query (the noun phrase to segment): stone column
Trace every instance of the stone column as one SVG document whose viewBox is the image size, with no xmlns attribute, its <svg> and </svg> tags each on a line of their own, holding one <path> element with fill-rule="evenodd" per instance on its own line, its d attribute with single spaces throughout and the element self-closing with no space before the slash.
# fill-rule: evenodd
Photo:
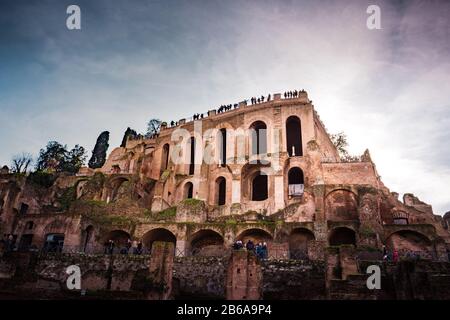
<svg viewBox="0 0 450 320">
<path fill-rule="evenodd" d="M 240 203 L 241 201 L 241 181 L 239 180 L 232 180 L 232 203 Z"/>
<path fill-rule="evenodd" d="M 262 272 L 261 267 L 255 255 L 245 250 L 241 250 L 237 251 L 233 251 L 227 271 L 226 294 L 226 300 L 257 300 L 262 298 Z"/>
<path fill-rule="evenodd" d="M 284 208 L 284 180 L 283 176 L 277 176 L 274 176 L 274 211 L 276 211 Z"/>
<path fill-rule="evenodd" d="M 148 288 L 146 295 L 148 300 L 166 300 L 170 297 L 172 288 L 172 278 L 174 254 L 174 247 L 173 243 L 167 242 L 154 242 L 152 246 L 151 259 L 150 258 L 149 271 Z"/>
</svg>

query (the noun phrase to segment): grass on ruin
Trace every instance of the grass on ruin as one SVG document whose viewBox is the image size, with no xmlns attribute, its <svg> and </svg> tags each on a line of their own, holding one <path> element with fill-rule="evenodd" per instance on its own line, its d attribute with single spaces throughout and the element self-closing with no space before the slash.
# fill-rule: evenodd
<svg viewBox="0 0 450 320">
<path fill-rule="evenodd" d="M 177 208 L 175 205 L 174 207 L 170 207 L 164 210 L 157 212 L 152 212 L 148 210 L 147 209 L 144 213 L 145 218 L 156 221 L 173 221 L 176 216 L 176 212 Z"/>
</svg>

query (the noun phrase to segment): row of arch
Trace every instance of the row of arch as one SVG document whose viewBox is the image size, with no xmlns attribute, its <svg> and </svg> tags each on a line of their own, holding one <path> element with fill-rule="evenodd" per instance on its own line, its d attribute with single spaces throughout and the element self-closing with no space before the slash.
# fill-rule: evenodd
<svg viewBox="0 0 450 320">
<path fill-rule="evenodd" d="M 250 178 L 249 192 L 251 201 L 263 201 L 269 198 L 269 184 L 268 175 L 261 171 L 256 171 Z M 288 182 L 287 191 L 289 196 L 297 196 L 302 195 L 304 183 L 304 172 L 298 167 L 292 167 L 288 172 Z M 227 180 L 224 176 L 220 176 L 215 180 L 214 189 L 214 204 L 219 205 L 226 205 L 227 184 Z M 193 198 L 194 192 L 194 186 L 192 182 L 189 181 L 184 184 L 183 191 L 183 198 L 188 199 Z"/>
<path fill-rule="evenodd" d="M 188 238 L 189 250 L 192 255 L 207 255 L 214 252 L 218 253 L 223 252 L 224 246 L 224 237 L 219 233 L 210 229 L 204 229 L 196 232 Z M 289 245 L 289 252 L 307 251 L 309 242 L 315 240 L 314 234 L 311 230 L 300 227 L 292 230 L 289 235 L 287 241 Z M 176 244 L 177 238 L 172 232 L 164 228 L 157 228 L 149 231 L 142 236 L 142 243 L 149 253 L 154 242 L 158 241 L 169 242 Z M 344 227 L 340 227 L 332 230 L 329 237 L 329 244 L 334 245 L 351 244 L 356 245 L 356 233 L 351 229 Z M 262 229 L 252 228 L 242 232 L 235 238 L 246 243 L 249 239 L 255 243 L 265 242 L 269 243 L 273 242 L 273 238 L 270 233 Z M 113 230 L 104 238 L 112 240 L 119 246 L 124 246 L 131 237 L 128 233 L 122 230 Z"/>
<path fill-rule="evenodd" d="M 286 121 L 286 149 L 289 156 L 303 156 L 301 121 L 299 117 L 295 116 L 289 116 Z M 249 127 L 251 130 L 251 155 L 257 155 L 266 154 L 268 151 L 268 138 L 267 125 L 264 121 L 258 120 L 252 123 Z M 227 163 L 227 142 L 228 136 L 226 128 L 220 128 L 217 134 L 217 142 L 218 158 L 220 166 L 225 166 Z M 195 167 L 195 157 L 196 141 L 195 137 L 191 137 L 189 141 L 187 150 L 189 153 L 188 160 L 189 158 L 189 175 L 193 175 Z M 161 165 L 161 171 L 167 170 L 170 159 L 170 146 L 167 142 L 162 148 Z"/>
</svg>

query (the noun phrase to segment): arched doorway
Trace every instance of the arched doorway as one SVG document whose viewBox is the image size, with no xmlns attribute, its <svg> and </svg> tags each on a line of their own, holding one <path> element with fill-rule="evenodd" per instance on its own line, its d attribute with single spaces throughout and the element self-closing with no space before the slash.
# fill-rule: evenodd
<svg viewBox="0 0 450 320">
<path fill-rule="evenodd" d="M 303 228 L 297 228 L 291 231 L 289 238 L 289 251 L 290 259 L 294 259 L 303 260 L 308 259 L 308 243 L 313 240 L 315 240 L 314 234 L 310 230 Z"/>
<path fill-rule="evenodd" d="M 220 256 L 224 254 L 224 239 L 220 234 L 215 231 L 211 230 L 201 230 L 192 235 L 190 245 L 192 255 L 205 256 Z"/>
<path fill-rule="evenodd" d="M 286 135 L 287 151 L 290 157 L 297 156 L 303 156 L 302 145 L 301 123 L 299 118 L 295 116 L 290 116 L 286 121 Z"/>
<path fill-rule="evenodd" d="M 251 134 L 251 147 L 252 155 L 259 155 L 267 153 L 267 128 L 266 124 L 262 121 L 256 121 L 250 126 Z"/>
<path fill-rule="evenodd" d="M 356 234 L 352 229 L 345 227 L 339 227 L 334 229 L 333 229 L 330 234 L 329 241 L 330 246 L 351 245 L 355 245 L 356 247 Z"/>
<path fill-rule="evenodd" d="M 304 191 L 304 175 L 302 170 L 298 167 L 292 167 L 288 172 L 288 196 L 291 197 L 295 197 L 302 196 Z"/>
<path fill-rule="evenodd" d="M 218 177 L 216 180 L 216 203 L 219 205 L 225 205 L 226 203 L 226 179 L 223 177 Z"/>
<path fill-rule="evenodd" d="M 144 247 L 144 249 L 149 255 L 151 252 L 152 246 L 155 241 L 158 242 L 158 241 L 163 242 L 170 242 L 174 244 L 174 249 L 176 245 L 176 236 L 170 231 L 166 229 L 162 228 L 157 228 L 151 230 L 144 234 L 142 238 L 142 242 Z"/>
<path fill-rule="evenodd" d="M 253 178 L 252 183 L 252 190 L 251 197 L 252 201 L 263 201 L 267 199 L 268 197 L 268 176 L 259 171 Z"/>
<path fill-rule="evenodd" d="M 184 187 L 184 197 L 185 199 L 189 199 L 193 198 L 193 186 L 192 182 L 187 182 Z"/>
</svg>

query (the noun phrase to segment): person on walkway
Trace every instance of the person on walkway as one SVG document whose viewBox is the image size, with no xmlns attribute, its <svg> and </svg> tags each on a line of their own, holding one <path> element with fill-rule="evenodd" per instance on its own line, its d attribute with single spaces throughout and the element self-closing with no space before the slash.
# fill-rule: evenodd
<svg viewBox="0 0 450 320">
<path fill-rule="evenodd" d="M 246 249 L 249 251 L 254 251 L 255 247 L 254 242 L 253 244 L 252 240 L 248 240 L 246 244 Z"/>
<path fill-rule="evenodd" d="M 396 263 L 397 263 L 399 258 L 399 254 L 397 250 L 395 249 L 394 248 L 393 255 L 393 262 Z"/>
<path fill-rule="evenodd" d="M 267 259 L 268 255 L 268 251 L 267 244 L 266 242 L 263 242 L 261 250 L 262 259 Z"/>
</svg>

